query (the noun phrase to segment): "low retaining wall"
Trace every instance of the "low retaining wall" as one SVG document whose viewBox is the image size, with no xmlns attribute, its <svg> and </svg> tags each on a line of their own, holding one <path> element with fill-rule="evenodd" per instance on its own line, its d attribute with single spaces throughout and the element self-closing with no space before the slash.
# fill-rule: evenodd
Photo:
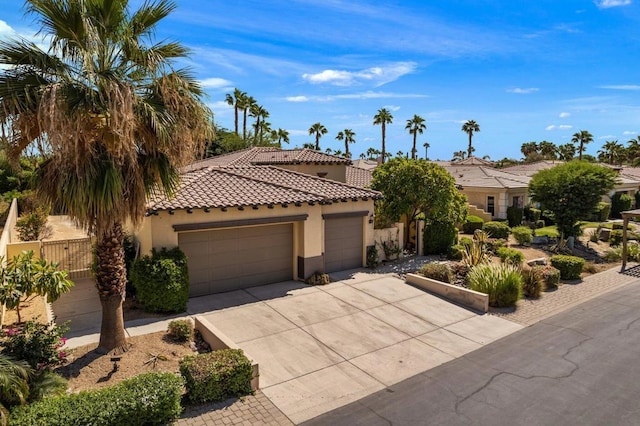
<svg viewBox="0 0 640 426">
<path fill-rule="evenodd" d="M 422 289 L 443 297 L 447 299 L 481 312 L 488 312 L 489 304 L 489 299 L 488 295 L 472 290 L 442 282 L 416 274 L 406 274 L 406 282 Z"/>
<path fill-rule="evenodd" d="M 195 329 L 199 331 L 206 342 L 210 345 L 213 350 L 226 349 L 241 349 L 227 336 L 213 325 L 204 316 L 195 316 L 194 319 L 195 325 Z M 248 357 L 252 364 L 253 371 L 251 385 L 254 391 L 259 389 L 259 367 L 258 363 L 254 361 L 250 355 L 245 352 L 245 355 Z"/>
</svg>

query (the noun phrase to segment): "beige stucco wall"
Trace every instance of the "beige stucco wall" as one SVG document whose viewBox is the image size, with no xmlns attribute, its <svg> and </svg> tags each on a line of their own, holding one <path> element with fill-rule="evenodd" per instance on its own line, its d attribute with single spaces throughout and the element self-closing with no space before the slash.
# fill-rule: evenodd
<svg viewBox="0 0 640 426">
<path fill-rule="evenodd" d="M 468 204 L 473 205 L 482 210 L 487 211 L 487 200 L 489 196 L 494 196 L 494 218 L 498 218 L 505 219 L 507 216 L 507 208 L 512 205 L 514 195 L 523 197 L 523 206 L 529 202 L 528 192 L 526 188 L 512 189 L 508 190 L 492 188 L 465 188 L 462 192 L 468 197 Z"/>
<path fill-rule="evenodd" d="M 277 167 L 299 172 L 315 176 L 319 176 L 319 174 L 328 173 L 325 178 L 341 182 L 346 182 L 346 165 L 342 164 L 299 164 L 297 165 L 278 165 Z"/>
<path fill-rule="evenodd" d="M 324 225 L 323 214 L 344 213 L 356 211 L 368 211 L 367 215 L 362 217 L 364 241 L 363 258 L 363 265 L 366 264 L 366 246 L 374 244 L 373 224 L 369 224 L 369 217 L 373 212 L 373 200 L 364 201 L 360 200 L 334 203 L 329 205 L 316 204 L 312 206 L 303 203 L 299 208 L 291 204 L 287 209 L 277 204 L 272 210 L 265 206 L 261 206 L 257 209 L 247 208 L 241 211 L 236 208 L 229 208 L 225 213 L 219 209 L 213 209 L 208 213 L 196 208 L 191 215 L 183 210 L 176 210 L 172 216 L 167 211 L 160 211 L 157 216 L 153 215 L 145 218 L 142 224 L 135 233 L 136 237 L 140 244 L 140 254 L 147 254 L 154 248 L 158 249 L 162 247 L 172 248 L 178 245 L 178 232 L 174 232 L 173 225 L 178 224 L 191 224 L 209 222 L 267 218 L 308 214 L 307 219 L 303 221 L 293 222 L 294 226 L 294 271 L 297 276 L 297 257 L 310 258 L 324 255 Z"/>
<path fill-rule="evenodd" d="M 6 245 L 6 253 L 7 259 L 10 259 L 21 253 L 23 251 L 34 251 L 34 258 L 40 258 L 40 251 L 41 245 L 40 241 L 30 241 L 28 242 L 20 242 L 10 243 Z"/>
</svg>

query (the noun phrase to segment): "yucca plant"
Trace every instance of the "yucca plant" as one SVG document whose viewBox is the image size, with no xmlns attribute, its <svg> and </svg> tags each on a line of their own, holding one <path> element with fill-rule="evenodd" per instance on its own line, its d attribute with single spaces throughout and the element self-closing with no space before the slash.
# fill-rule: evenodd
<svg viewBox="0 0 640 426">
<path fill-rule="evenodd" d="M 467 276 L 467 283 L 471 289 L 489 295 L 489 305 L 495 307 L 506 307 L 515 305 L 516 301 L 522 297 L 523 285 L 523 280 L 519 269 L 511 265 L 499 264 L 482 264 L 471 269 Z"/>
<path fill-rule="evenodd" d="M 487 244 L 488 237 L 487 233 L 481 230 L 476 230 L 474 233 L 474 238 L 472 244 L 464 246 L 464 250 L 462 254 L 462 262 L 468 267 L 473 267 L 482 264 L 488 263 L 490 259 Z"/>
</svg>

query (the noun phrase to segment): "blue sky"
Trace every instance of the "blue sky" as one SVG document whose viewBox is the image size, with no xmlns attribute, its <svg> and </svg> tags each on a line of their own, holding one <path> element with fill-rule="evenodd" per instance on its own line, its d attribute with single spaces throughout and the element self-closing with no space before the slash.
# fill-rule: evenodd
<svg viewBox="0 0 640 426">
<path fill-rule="evenodd" d="M 181 41 L 193 51 L 186 63 L 206 87 L 217 124 L 233 129 L 233 111 L 224 102 L 224 96 L 236 87 L 250 94 L 270 112 L 269 123 L 291 132 L 291 147 L 312 141 L 307 129 L 318 120 L 330 131 L 321 140 L 322 148 L 344 148 L 334 137 L 347 127 L 355 131 L 356 144 L 351 147 L 356 156 L 370 147 L 380 148 L 380 127 L 372 125 L 373 116 L 382 106 L 391 110 L 395 120 L 387 129 L 388 151 L 411 150 L 411 137 L 405 129 L 406 120 L 417 114 L 425 118 L 428 129 L 418 137 L 419 155 L 424 156 L 423 142 L 430 142 L 429 158 L 450 160 L 454 151 L 466 149 L 467 137 L 460 129 L 462 122 L 473 118 L 482 129 L 473 139 L 477 155 L 500 159 L 504 157 L 521 158 L 520 147 L 523 142 L 548 140 L 558 144 L 568 143 L 577 130 L 590 130 L 595 140 L 586 150 L 594 155 L 606 140 L 626 141 L 640 134 L 640 8 L 635 0 L 449 0 L 445 1 L 327 0 L 265 0 L 223 1 L 177 0 L 178 9 L 159 26 L 157 37 Z M 0 21 L 0 38 L 16 33 L 30 37 L 37 29 L 32 18 L 23 16 L 21 0 L 4 1 Z"/>
</svg>

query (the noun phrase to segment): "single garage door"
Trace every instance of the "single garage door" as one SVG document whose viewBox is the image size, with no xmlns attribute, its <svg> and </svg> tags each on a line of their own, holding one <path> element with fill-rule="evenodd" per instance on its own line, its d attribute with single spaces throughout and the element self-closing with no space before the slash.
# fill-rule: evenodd
<svg viewBox="0 0 640 426">
<path fill-rule="evenodd" d="M 329 218 L 325 219 L 325 272 L 332 272 L 362 267 L 363 249 L 363 217 L 348 217 L 346 218 Z"/>
<path fill-rule="evenodd" d="M 179 233 L 179 245 L 188 258 L 190 282 L 190 296 L 198 296 L 293 279 L 293 225 L 289 223 L 274 225 Z"/>
</svg>

